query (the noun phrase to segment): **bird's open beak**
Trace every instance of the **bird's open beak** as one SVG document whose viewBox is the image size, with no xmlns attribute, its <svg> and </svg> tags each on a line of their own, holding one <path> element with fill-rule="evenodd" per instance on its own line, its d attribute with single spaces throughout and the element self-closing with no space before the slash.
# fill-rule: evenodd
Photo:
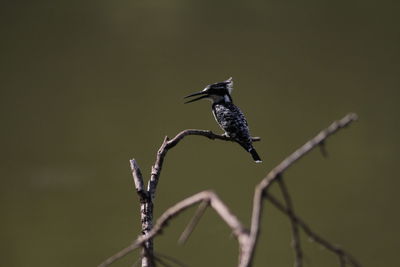
<svg viewBox="0 0 400 267">
<path fill-rule="evenodd" d="M 208 93 L 204 91 L 199 91 L 201 92 L 197 92 L 184 97 L 185 99 L 191 97 L 200 95 L 200 97 L 195 98 L 185 102 L 186 103 L 184 104 L 189 103 L 205 98 L 209 97 L 208 96 Z"/>
</svg>

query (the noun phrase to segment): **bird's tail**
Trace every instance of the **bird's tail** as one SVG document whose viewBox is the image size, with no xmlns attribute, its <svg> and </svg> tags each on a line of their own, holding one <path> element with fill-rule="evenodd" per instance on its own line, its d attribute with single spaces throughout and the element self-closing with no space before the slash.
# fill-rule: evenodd
<svg viewBox="0 0 400 267">
<path fill-rule="evenodd" d="M 262 161 L 258 154 L 254 148 L 250 148 L 248 151 L 252 156 L 253 160 L 257 163 L 261 163 Z"/>
</svg>

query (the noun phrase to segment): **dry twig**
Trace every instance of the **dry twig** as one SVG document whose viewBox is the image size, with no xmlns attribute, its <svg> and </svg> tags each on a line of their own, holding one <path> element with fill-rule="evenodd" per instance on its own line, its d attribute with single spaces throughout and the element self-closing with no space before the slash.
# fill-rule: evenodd
<svg viewBox="0 0 400 267">
<path fill-rule="evenodd" d="M 348 262 L 355 267 L 361 267 L 361 264 L 352 256 L 347 252 L 335 245 L 334 245 L 313 231 L 310 226 L 307 225 L 303 220 L 293 213 L 289 213 L 288 209 L 280 201 L 270 194 L 268 193 L 266 197 L 276 208 L 285 214 L 290 217 L 291 221 L 293 221 L 303 230 L 306 235 L 308 235 L 311 240 L 319 244 L 326 249 L 337 255 L 342 266 L 344 266 L 345 262 Z"/>
<path fill-rule="evenodd" d="M 291 219 L 292 235 L 292 244 L 294 251 L 295 255 L 295 259 L 294 266 L 297 267 L 301 267 L 302 265 L 303 254 L 302 252 L 300 238 L 300 234 L 298 225 L 295 220 Z M 286 205 L 289 218 L 293 218 L 294 211 L 293 204 L 289 193 L 285 182 L 284 181 L 282 176 L 280 176 L 277 181 L 279 185 Z"/>
<path fill-rule="evenodd" d="M 350 113 L 338 121 L 333 122 L 330 126 L 322 131 L 290 155 L 274 168 L 267 175 L 256 187 L 253 200 L 253 209 L 251 221 L 250 242 L 248 252 L 244 256 L 243 262 L 239 266 L 241 267 L 250 266 L 253 259 L 255 247 L 259 236 L 259 230 L 263 205 L 263 199 L 268 189 L 277 178 L 285 172 L 288 168 L 313 149 L 339 130 L 347 126 L 357 119 L 357 115 L 353 113 Z"/>
<path fill-rule="evenodd" d="M 205 212 L 206 209 L 209 204 L 208 202 L 201 202 L 199 205 L 197 210 L 196 211 L 196 212 L 189 223 L 185 229 L 182 233 L 178 241 L 179 244 L 184 244 L 188 238 L 190 234 L 191 234 L 198 223 L 202 216 Z"/>
<path fill-rule="evenodd" d="M 213 134 L 213 132 L 204 130 L 189 129 L 179 133 L 171 140 L 166 136 L 162 144 L 157 153 L 156 160 L 151 170 L 151 176 L 147 185 L 147 189 L 144 188 L 144 184 L 142 174 L 138 165 L 135 159 L 130 160 L 131 169 L 136 191 L 139 197 L 141 206 L 140 207 L 142 230 L 142 235 L 146 236 L 152 228 L 153 216 L 153 200 L 154 202 L 157 187 L 160 177 L 165 157 L 169 149 L 174 147 L 185 137 L 189 135 L 194 135 L 203 136 L 213 140 L 215 139 L 227 141 L 234 141 L 233 139 L 222 135 Z M 153 251 L 153 243 L 152 239 L 148 239 L 145 243 L 142 252 L 142 267 L 150 267 L 154 266 L 154 262 L 151 260 L 154 258 Z M 259 141 L 260 137 L 253 137 L 253 141 Z"/>
<path fill-rule="evenodd" d="M 210 207 L 214 209 L 221 218 L 232 230 L 233 234 L 239 239 L 243 236 L 248 234 L 241 222 L 237 218 L 213 191 L 203 191 L 187 198 L 179 202 L 165 211 L 160 217 L 149 232 L 145 235 L 139 236 L 132 244 L 111 257 L 101 264 L 99 267 L 109 266 L 111 264 L 136 249 L 144 245 L 146 242 L 162 232 L 163 228 L 167 225 L 169 221 L 180 213 L 193 205 L 202 202 L 208 202 Z"/>
<path fill-rule="evenodd" d="M 142 228 L 142 234 L 129 246 L 108 259 L 99 266 L 107 266 L 124 256 L 135 249 L 144 246 L 144 253 L 142 253 L 142 267 L 147 266 L 154 266 L 154 261 L 152 239 L 161 232 L 166 225 L 168 221 L 189 207 L 201 202 L 208 203 L 210 207 L 214 209 L 221 218 L 231 229 L 239 244 L 239 267 L 246 267 L 251 266 L 257 241 L 259 236 L 262 211 L 264 205 L 263 200 L 267 197 L 277 207 L 288 215 L 292 223 L 292 227 L 297 266 L 301 266 L 302 257 L 297 227 L 301 227 L 306 233 L 319 243 L 337 254 L 342 262 L 348 261 L 356 267 L 360 266 L 349 254 L 338 248 L 332 245 L 312 232 L 309 227 L 294 214 L 292 204 L 288 193 L 284 184 L 280 184 L 287 206 L 287 208 L 278 202 L 271 200 L 271 196 L 267 194 L 267 191 L 274 181 L 281 177 L 284 171 L 317 146 L 322 144 L 328 137 L 357 119 L 356 114 L 350 113 L 340 120 L 333 123 L 285 159 L 279 164 L 256 186 L 253 201 L 253 209 L 250 230 L 247 230 L 237 218 L 214 192 L 210 191 L 204 191 L 184 199 L 165 211 L 152 227 L 153 203 L 165 156 L 168 150 L 174 147 L 187 135 L 198 135 L 207 137 L 211 139 L 217 139 L 227 141 L 234 141 L 225 136 L 215 134 L 210 131 L 198 130 L 187 130 L 183 131 L 170 140 L 166 137 L 157 154 L 156 161 L 152 168 L 150 179 L 146 191 L 143 187 L 143 180 L 138 166 L 135 160 L 131 160 L 131 166 L 136 189 L 141 202 Z M 258 141 L 258 137 L 253 140 Z"/>
</svg>

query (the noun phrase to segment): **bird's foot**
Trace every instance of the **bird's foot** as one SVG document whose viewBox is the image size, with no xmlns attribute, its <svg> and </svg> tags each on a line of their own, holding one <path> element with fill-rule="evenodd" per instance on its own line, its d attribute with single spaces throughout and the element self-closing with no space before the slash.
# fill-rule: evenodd
<svg viewBox="0 0 400 267">
<path fill-rule="evenodd" d="M 228 133 L 225 132 L 221 135 L 228 138 L 231 138 Z"/>
</svg>

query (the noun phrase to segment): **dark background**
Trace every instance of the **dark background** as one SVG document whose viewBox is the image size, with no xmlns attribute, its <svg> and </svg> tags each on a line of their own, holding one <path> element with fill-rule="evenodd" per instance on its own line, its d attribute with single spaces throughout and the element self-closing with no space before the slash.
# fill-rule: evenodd
<svg viewBox="0 0 400 267">
<path fill-rule="evenodd" d="M 264 162 L 258 165 L 236 144 L 210 140 L 200 137 L 189 137 L 168 154 L 158 190 L 155 212 L 157 216 L 169 206 L 190 195 L 205 189 L 214 189 L 244 223 L 248 226 L 254 186 L 272 167 L 324 127 L 351 111 L 358 112 L 360 120 L 327 141 L 329 159 L 323 159 L 317 149 L 288 171 L 286 177 L 298 213 L 320 234 L 349 251 L 366 266 L 397 266 L 400 241 L 398 158 L 400 61 L 400 5 L 395 1 L 213 1 L 209 0 L 126 1 L 4 1 L 0 10 L 1 43 L 0 80 L 1 157 L 0 162 L 0 253 L 2 266 L 94 266 L 131 242 L 140 231 L 137 195 L 134 191 L 128 160 L 135 156 L 147 180 L 157 150 L 165 135 L 172 136 L 186 128 L 208 129 L 219 132 L 206 101 L 183 106 L 182 96 L 202 89 L 208 84 L 234 77 L 234 100 L 247 116 L 253 135 L 263 137 L 256 147 Z M 193 212 L 193 208 L 173 222 L 155 244 L 156 252 L 176 257 L 190 266 L 235 266 L 237 259 L 237 245 L 229 230 L 212 211 L 208 211 L 186 245 L 178 247 L 176 240 Z M 267 204 L 262 226 L 262 235 L 256 253 L 255 266 L 293 266 L 289 221 Z M 337 266 L 337 259 L 303 236 L 307 266 Z M 130 266 L 138 255 L 134 254 L 114 266 Z"/>
</svg>

